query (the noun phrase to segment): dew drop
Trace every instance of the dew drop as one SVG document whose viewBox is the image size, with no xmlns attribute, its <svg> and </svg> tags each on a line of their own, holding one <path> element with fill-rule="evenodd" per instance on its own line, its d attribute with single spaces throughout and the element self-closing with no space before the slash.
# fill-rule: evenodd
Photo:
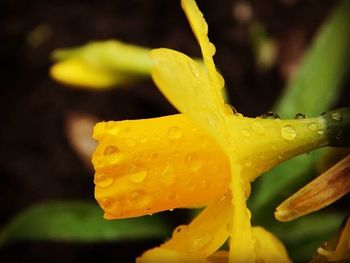
<svg viewBox="0 0 350 263">
<path fill-rule="evenodd" d="M 205 35 L 209 34 L 208 33 L 208 25 L 204 19 L 205 18 L 201 19 L 202 31 L 203 29 L 202 33 Z"/>
<path fill-rule="evenodd" d="M 246 137 L 249 137 L 250 136 L 250 132 L 246 129 L 242 130 L 242 135 Z"/>
<path fill-rule="evenodd" d="M 306 118 L 305 114 L 301 113 L 297 113 L 295 116 L 295 119 L 305 119 Z"/>
<path fill-rule="evenodd" d="M 253 163 L 252 159 L 251 157 L 247 158 L 246 162 L 245 163 L 245 164 L 247 167 L 251 167 Z"/>
<path fill-rule="evenodd" d="M 341 121 L 342 120 L 342 116 L 339 112 L 335 112 L 331 114 L 332 119 L 337 121 Z"/>
<path fill-rule="evenodd" d="M 202 162 L 198 155 L 195 153 L 190 153 L 186 156 L 185 161 L 185 162 L 191 170 L 196 171 L 197 171 L 201 168 L 202 164 Z"/>
<path fill-rule="evenodd" d="M 174 170 L 174 168 L 168 163 L 166 163 L 165 167 L 163 169 L 160 173 L 160 178 L 162 182 L 163 182 L 165 186 L 169 186 L 173 184 L 175 179 Z"/>
<path fill-rule="evenodd" d="M 319 135 L 320 135 L 324 134 L 324 130 L 322 129 L 318 129 L 318 131 L 317 131 Z"/>
<path fill-rule="evenodd" d="M 225 106 L 225 113 L 228 115 L 234 115 L 236 111 L 232 105 L 226 103 Z"/>
<path fill-rule="evenodd" d="M 235 116 L 236 117 L 239 119 L 243 119 L 244 118 L 243 114 L 239 113 L 235 110 L 236 111 Z"/>
<path fill-rule="evenodd" d="M 96 173 L 95 175 L 94 182 L 96 186 L 101 187 L 107 187 L 111 185 L 113 183 L 114 179 L 114 178 L 103 173 Z"/>
<path fill-rule="evenodd" d="M 128 175 L 129 180 L 134 183 L 140 183 L 144 181 L 147 175 L 147 170 L 143 170 L 139 171 L 132 173 Z"/>
<path fill-rule="evenodd" d="M 198 251 L 202 250 L 209 245 L 210 242 L 212 241 L 213 237 L 207 234 L 204 234 L 204 235 L 194 240 L 193 244 L 192 245 L 192 249 L 196 251 Z"/>
<path fill-rule="evenodd" d="M 181 128 L 177 127 L 171 127 L 170 129 L 169 127 L 168 133 L 168 137 L 171 139 L 179 139 L 183 136 L 183 132 Z"/>
<path fill-rule="evenodd" d="M 175 236 L 179 234 L 185 229 L 188 227 L 185 225 L 179 225 L 179 226 L 175 228 L 173 232 L 173 236 Z"/>
<path fill-rule="evenodd" d="M 208 47 L 208 52 L 210 56 L 214 56 L 216 52 L 216 48 L 214 44 L 211 42 L 209 42 Z"/>
<path fill-rule="evenodd" d="M 284 153 L 282 153 L 278 155 L 278 159 L 283 160 L 284 158 Z"/>
<path fill-rule="evenodd" d="M 261 118 L 268 119 L 279 119 L 280 117 L 278 114 L 272 111 L 269 111 L 261 115 Z"/>
<path fill-rule="evenodd" d="M 118 147 L 114 146 L 107 146 L 104 150 L 104 155 L 108 156 L 113 155 L 117 155 L 120 151 Z"/>
<path fill-rule="evenodd" d="M 113 121 L 110 121 L 105 124 L 106 132 L 112 135 L 116 135 L 119 131 L 119 128 L 117 123 Z"/>
<path fill-rule="evenodd" d="M 144 135 L 140 135 L 139 139 L 141 143 L 144 143 L 148 141 L 148 138 Z"/>
<path fill-rule="evenodd" d="M 189 62 L 188 65 L 190 70 L 192 74 L 195 78 L 199 78 L 200 75 L 199 70 L 197 66 L 197 65 L 192 62 Z"/>
<path fill-rule="evenodd" d="M 318 127 L 316 123 L 312 123 L 308 125 L 309 130 L 311 131 L 315 131 L 319 128 Z"/>
<path fill-rule="evenodd" d="M 281 134 L 282 136 L 285 140 L 289 141 L 293 140 L 296 136 L 296 131 L 294 127 L 290 125 L 288 125 L 284 126 L 281 130 Z"/>
<path fill-rule="evenodd" d="M 151 200 L 150 198 L 145 191 L 135 191 L 130 194 L 130 197 L 129 202 L 133 204 L 141 207 L 145 207 L 149 204 Z"/>
<path fill-rule="evenodd" d="M 101 204 L 102 208 L 106 210 L 111 209 L 113 205 L 113 201 L 111 199 L 107 198 L 104 198 L 101 200 Z"/>
<path fill-rule="evenodd" d="M 252 127 L 253 130 L 258 134 L 264 134 L 265 130 L 264 126 L 258 121 L 254 121 L 256 122 L 253 122 Z"/>
<path fill-rule="evenodd" d="M 217 73 L 217 78 L 219 83 L 219 87 L 222 88 L 224 87 L 225 83 L 225 81 L 221 74 Z"/>
</svg>

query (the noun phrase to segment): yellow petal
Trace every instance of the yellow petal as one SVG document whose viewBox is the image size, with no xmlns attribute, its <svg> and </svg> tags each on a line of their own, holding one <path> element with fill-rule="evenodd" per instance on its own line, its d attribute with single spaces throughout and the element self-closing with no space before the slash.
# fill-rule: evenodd
<svg viewBox="0 0 350 263">
<path fill-rule="evenodd" d="M 118 83 L 125 82 L 125 77 L 105 70 L 93 68 L 79 59 L 70 59 L 54 64 L 50 69 L 50 73 L 52 78 L 63 83 L 74 86 L 81 87 L 86 87 L 99 89 L 108 87 Z"/>
<path fill-rule="evenodd" d="M 220 91 L 215 89 L 211 84 L 205 68 L 200 64 L 189 57 L 177 51 L 161 48 L 163 49 L 156 49 L 151 51 L 151 57 L 154 63 L 151 72 L 152 77 L 157 86 L 168 99 L 180 112 L 188 114 L 193 121 L 197 123 L 211 134 L 215 138 L 217 130 L 217 125 L 223 123 L 222 110 L 224 103 Z"/>
<path fill-rule="evenodd" d="M 224 82 L 221 76 L 217 71 L 213 59 L 216 50 L 214 45 L 209 41 L 208 34 L 208 26 L 201 12 L 196 4 L 195 0 L 182 0 L 181 3 L 183 9 L 186 15 L 195 36 L 201 48 L 204 64 L 205 64 L 211 85 L 212 90 L 215 95 L 212 99 L 219 99 L 222 105 L 224 101 L 221 101 L 220 91 L 223 87 Z"/>
<path fill-rule="evenodd" d="M 207 204 L 212 200 L 222 196 L 228 191 L 229 173 L 228 161 L 226 157 L 214 141 L 196 128 L 186 116 L 181 114 L 172 116 L 142 120 L 98 123 L 94 130 L 94 138 L 100 142 L 92 158 L 95 170 L 95 196 L 101 206 L 105 211 L 105 217 L 109 219 L 137 216 L 148 214 L 179 207 L 190 207 Z"/>
<path fill-rule="evenodd" d="M 226 195 L 226 197 L 213 202 L 207 207 L 188 225 L 179 226 L 174 230 L 172 238 L 158 248 L 155 248 L 147 252 L 140 258 L 140 262 L 152 262 L 151 259 L 157 259 L 159 255 L 164 253 L 164 249 L 182 254 L 185 253 L 192 257 L 199 259 L 204 259 L 212 254 L 222 246 L 228 237 L 229 233 L 229 227 L 228 225 L 230 221 L 232 210 L 231 211 L 230 197 Z M 145 257 L 150 261 L 142 261 Z M 163 262 L 169 262 L 165 257 Z"/>
<path fill-rule="evenodd" d="M 141 76 L 148 76 L 150 72 L 151 62 L 149 55 L 149 49 L 133 45 L 123 43 L 119 41 L 110 40 L 104 41 L 92 42 L 79 47 L 55 50 L 52 55 L 53 59 L 57 61 L 50 69 L 51 76 L 56 80 L 69 85 L 74 86 L 92 88 L 108 88 L 114 85 L 134 81 Z"/>
<path fill-rule="evenodd" d="M 261 227 L 253 227 L 253 234 L 255 238 L 256 259 L 260 262 L 273 263 L 277 262 L 282 263 L 287 263 L 292 261 L 289 258 L 286 250 L 283 244 L 272 234 Z"/>
</svg>

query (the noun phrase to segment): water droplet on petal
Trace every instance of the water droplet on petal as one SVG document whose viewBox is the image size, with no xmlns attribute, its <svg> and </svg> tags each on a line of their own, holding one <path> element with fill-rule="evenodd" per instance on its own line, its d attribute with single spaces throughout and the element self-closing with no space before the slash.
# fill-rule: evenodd
<svg viewBox="0 0 350 263">
<path fill-rule="evenodd" d="M 169 186 L 173 184 L 175 179 L 174 170 L 174 168 L 168 163 L 167 162 L 165 166 L 160 173 L 160 179 L 164 184 L 165 186 Z"/>
<path fill-rule="evenodd" d="M 179 226 L 175 228 L 173 232 L 173 236 L 175 236 L 179 234 L 185 229 L 188 227 L 185 225 L 179 225 Z"/>
<path fill-rule="evenodd" d="M 284 153 L 280 153 L 278 156 L 278 159 L 283 160 L 284 158 Z"/>
<path fill-rule="evenodd" d="M 199 78 L 200 75 L 199 70 L 196 64 L 191 61 L 188 64 L 189 67 L 192 74 L 195 78 Z"/>
<path fill-rule="evenodd" d="M 246 162 L 245 163 L 245 164 L 247 167 L 251 167 L 253 163 L 252 159 L 251 157 L 247 158 Z"/>
<path fill-rule="evenodd" d="M 151 199 L 148 194 L 144 191 L 135 191 L 130 194 L 130 197 L 129 202 L 133 204 L 141 207 L 146 207 L 151 201 Z"/>
<path fill-rule="evenodd" d="M 305 114 L 301 113 L 297 113 L 295 116 L 295 119 L 305 119 L 306 118 Z"/>
<path fill-rule="evenodd" d="M 213 239 L 213 237 L 207 234 L 204 234 L 204 235 L 198 238 L 193 241 L 192 248 L 194 251 L 198 251 L 202 250 L 209 245 L 209 244 Z"/>
<path fill-rule="evenodd" d="M 171 139 L 179 139 L 183 136 L 183 132 L 181 128 L 177 127 L 171 127 L 170 129 L 169 127 L 168 133 L 168 137 Z"/>
<path fill-rule="evenodd" d="M 341 121 L 342 120 L 342 116 L 339 112 L 335 112 L 331 114 L 332 119 L 337 121 Z"/>
<path fill-rule="evenodd" d="M 239 119 L 243 119 L 244 118 L 243 114 L 236 112 L 235 114 L 235 118 L 236 117 Z M 235 109 L 235 111 L 236 111 L 236 110 Z"/>
<path fill-rule="evenodd" d="M 145 170 L 142 170 L 135 172 L 128 175 L 129 180 L 134 183 L 140 183 L 144 181 L 147 175 L 147 171 Z"/>
<path fill-rule="evenodd" d="M 110 186 L 113 182 L 114 181 L 114 177 L 103 173 L 97 172 L 96 172 L 94 180 L 95 185 L 99 187 L 106 187 Z"/>
<path fill-rule="evenodd" d="M 111 209 L 114 204 L 112 200 L 108 198 L 103 198 L 101 201 L 101 205 L 103 209 L 107 210 Z"/>
<path fill-rule="evenodd" d="M 250 136 L 250 132 L 246 129 L 242 130 L 242 135 L 246 137 L 249 137 Z"/>
<path fill-rule="evenodd" d="M 261 118 L 268 119 L 279 119 L 280 117 L 278 114 L 272 111 L 269 111 L 261 115 Z"/>
<path fill-rule="evenodd" d="M 194 171 L 198 171 L 201 167 L 202 166 L 202 162 L 198 155 L 195 153 L 190 153 L 186 156 L 185 161 L 186 163 L 190 169 Z"/>
<path fill-rule="evenodd" d="M 264 134 L 265 130 L 264 126 L 258 121 L 256 121 L 252 123 L 252 129 L 258 134 Z"/>
<path fill-rule="evenodd" d="M 104 155 L 117 155 L 120 151 L 118 147 L 114 146 L 107 146 L 104 150 Z"/>
<path fill-rule="evenodd" d="M 116 163 L 120 160 L 121 156 L 120 149 L 116 146 L 110 145 L 105 148 L 103 153 L 105 157 L 105 159 L 108 163 L 112 165 Z"/>
<path fill-rule="evenodd" d="M 139 139 L 141 143 L 144 143 L 148 141 L 148 138 L 146 136 L 142 135 L 140 135 Z"/>
<path fill-rule="evenodd" d="M 208 47 L 208 52 L 210 56 L 214 56 L 216 52 L 216 48 L 214 44 L 211 42 L 209 42 Z"/>
<path fill-rule="evenodd" d="M 290 125 L 288 125 L 284 126 L 281 130 L 281 134 L 284 139 L 289 141 L 293 140 L 296 136 L 296 131 L 294 127 Z"/>
<path fill-rule="evenodd" d="M 232 105 L 225 103 L 225 113 L 228 115 L 234 115 L 236 111 Z"/>
<path fill-rule="evenodd" d="M 106 122 L 105 126 L 106 130 L 106 132 L 112 135 L 116 135 L 119 131 L 119 128 L 117 123 L 113 121 L 108 121 L 110 122 Z"/>
<path fill-rule="evenodd" d="M 311 131 L 315 131 L 319 128 L 318 127 L 316 123 L 312 123 L 308 125 L 309 130 Z"/>
</svg>

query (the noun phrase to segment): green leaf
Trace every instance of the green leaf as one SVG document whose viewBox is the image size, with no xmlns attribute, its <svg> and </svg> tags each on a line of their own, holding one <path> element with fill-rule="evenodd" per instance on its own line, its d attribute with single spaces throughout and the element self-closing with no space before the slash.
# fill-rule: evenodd
<svg viewBox="0 0 350 263">
<path fill-rule="evenodd" d="M 350 63 L 350 54 L 349 50 L 350 46 L 350 15 L 350 1 L 343 0 L 338 5 L 330 18 L 324 25 L 319 33 L 314 40 L 301 65 L 293 81 L 289 84 L 275 110 L 282 116 L 292 117 L 296 112 L 302 112 L 310 116 L 314 116 L 328 110 L 334 102 L 340 92 L 341 84 L 345 77 L 346 72 L 348 72 Z M 251 205 L 253 210 L 258 214 L 272 213 L 276 204 L 281 201 L 297 188 L 302 183 L 313 175 L 313 169 L 315 161 L 319 158 L 323 151 L 316 151 L 309 154 L 298 157 L 280 165 L 268 173 L 262 176 L 258 182 L 254 196 L 252 196 Z"/>
<path fill-rule="evenodd" d="M 14 241 L 33 240 L 67 241 L 84 242 L 114 241 L 117 240 L 137 240 L 151 238 L 164 238 L 170 233 L 168 227 L 162 217 L 157 215 L 153 216 L 148 216 L 130 219 L 123 219 L 110 221 L 103 219 L 103 213 L 95 202 L 79 201 L 58 201 L 39 204 L 25 210 L 13 219 L 3 230 L 0 236 L 0 244 Z"/>
<path fill-rule="evenodd" d="M 310 48 L 304 57 L 294 79 L 290 82 L 281 98 L 275 107 L 280 116 L 287 117 L 292 117 L 298 112 L 304 113 L 310 117 L 319 115 L 330 108 L 337 98 L 340 90 L 341 84 L 345 78 L 349 69 L 350 61 L 350 25 L 350 2 L 347 0 L 342 0 L 335 9 L 330 18 L 323 26 L 321 30 L 314 40 Z"/>
</svg>

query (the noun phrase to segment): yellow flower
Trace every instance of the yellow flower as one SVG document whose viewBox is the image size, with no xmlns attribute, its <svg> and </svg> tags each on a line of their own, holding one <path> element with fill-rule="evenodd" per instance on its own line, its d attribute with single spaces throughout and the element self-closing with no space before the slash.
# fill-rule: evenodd
<svg viewBox="0 0 350 263">
<path fill-rule="evenodd" d="M 188 225 L 176 228 L 171 239 L 159 247 L 146 252 L 137 260 L 141 262 L 291 262 L 283 245 L 278 239 L 261 227 L 252 227 L 250 221 L 251 214 L 246 205 L 246 201 L 250 194 L 250 184 L 258 176 L 280 163 L 297 155 L 325 145 L 329 143 L 326 122 L 323 117 L 298 120 L 289 120 L 254 118 L 246 118 L 232 110 L 230 106 L 225 104 L 221 93 L 225 82 L 216 69 L 213 60 L 215 47 L 207 37 L 208 27 L 194 0 L 182 0 L 182 6 L 201 48 L 203 59 L 202 64 L 179 52 L 168 49 L 156 49 L 151 51 L 152 66 L 151 71 L 152 77 L 159 88 L 169 100 L 182 114 L 151 119 L 114 122 L 101 122 L 96 125 L 93 137 L 100 142 L 92 158 L 95 169 L 95 197 L 105 212 L 105 218 L 112 219 L 140 216 L 175 208 L 206 206 L 202 213 Z M 229 239 L 230 251 L 217 251 Z"/>
<path fill-rule="evenodd" d="M 56 80 L 74 87 L 84 87 L 94 89 L 101 89 L 108 88 L 115 85 L 128 83 L 149 75 L 151 66 L 151 61 L 149 57 L 149 49 L 143 47 L 127 44 L 114 40 L 92 42 L 83 46 L 74 48 L 60 49 L 53 52 L 52 56 L 56 63 L 50 69 L 51 76 Z"/>
</svg>

